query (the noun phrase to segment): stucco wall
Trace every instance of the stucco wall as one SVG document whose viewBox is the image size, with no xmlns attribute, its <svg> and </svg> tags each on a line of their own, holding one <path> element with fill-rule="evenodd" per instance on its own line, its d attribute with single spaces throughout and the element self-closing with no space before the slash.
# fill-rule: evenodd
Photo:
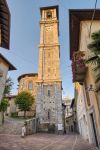
<svg viewBox="0 0 100 150">
<path fill-rule="evenodd" d="M 0 59 L 0 69 L 3 73 L 3 75 L 4 76 L 0 77 L 0 101 L 1 101 L 4 90 L 5 86 L 6 79 L 8 70 L 8 68 L 7 64 L 4 63 L 2 59 Z"/>
<path fill-rule="evenodd" d="M 77 115 L 79 130 L 80 134 L 84 137 L 85 140 L 90 140 L 89 133 L 88 125 L 88 121 L 86 113 L 86 106 L 85 101 L 84 90 L 82 86 L 80 86 L 79 94 L 77 100 Z"/>
<path fill-rule="evenodd" d="M 94 90 L 90 91 L 89 90 L 90 84 L 94 85 L 93 86 L 93 89 L 95 89 L 95 78 L 94 73 L 92 69 L 91 65 L 89 65 L 86 73 L 84 89 L 85 89 L 85 96 L 87 91 L 89 96 L 89 97 L 85 99 L 84 100 L 86 104 L 87 110 L 88 124 L 89 130 L 90 128 L 89 133 L 91 137 L 91 142 L 94 143 L 93 138 L 94 138 L 93 135 L 91 128 L 90 114 L 93 113 L 95 125 L 97 137 L 99 144 L 100 142 L 100 111 L 98 106 L 98 102 L 99 98 L 96 97 L 99 97 L 100 93 L 96 93 Z M 85 51 L 86 53 L 86 59 L 89 56 L 90 52 L 87 47 L 87 45 L 91 42 L 91 38 L 89 36 L 90 31 L 90 27 L 91 21 L 81 21 L 80 30 L 80 36 L 79 47 L 79 51 Z M 91 33 L 95 32 L 99 30 L 100 30 L 100 21 L 93 21 L 91 31 Z M 89 106 L 87 102 L 88 98 L 90 100 L 90 104 Z"/>
<path fill-rule="evenodd" d="M 22 92 L 23 91 L 28 91 L 29 92 L 34 96 L 35 100 L 34 105 L 33 103 L 32 110 L 36 111 L 35 110 L 36 106 L 36 101 L 37 87 L 37 82 L 36 84 L 38 77 L 38 75 L 33 76 L 35 75 L 31 76 L 28 76 L 28 75 L 24 77 L 22 77 L 19 81 L 19 86 L 18 93 Z M 29 82 L 32 82 L 32 90 L 29 89 Z"/>
</svg>

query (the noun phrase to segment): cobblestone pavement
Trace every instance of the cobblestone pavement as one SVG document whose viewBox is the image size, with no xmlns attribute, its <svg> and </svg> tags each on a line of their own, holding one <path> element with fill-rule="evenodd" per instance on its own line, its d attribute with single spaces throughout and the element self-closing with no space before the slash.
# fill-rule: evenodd
<svg viewBox="0 0 100 150">
<path fill-rule="evenodd" d="M 20 119 L 16 119 L 8 117 L 5 117 L 5 121 L 4 125 L 1 125 L 0 128 L 0 134 L 12 134 L 17 135 L 15 134 L 20 135 L 21 134 L 21 130 L 24 123 L 24 120 Z"/>
<path fill-rule="evenodd" d="M 26 138 L 22 138 L 18 135 L 12 135 L 0 134 L 0 150 L 97 150 L 97 148 L 96 148 L 91 145 L 90 145 L 81 138 L 80 136 L 76 135 L 63 135 L 47 134 L 37 134 L 25 137 Z"/>
</svg>

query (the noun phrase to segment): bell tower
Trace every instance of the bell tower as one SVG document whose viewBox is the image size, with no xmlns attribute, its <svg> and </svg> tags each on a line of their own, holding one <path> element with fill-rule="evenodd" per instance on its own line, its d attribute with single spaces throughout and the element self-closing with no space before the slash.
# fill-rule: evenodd
<svg viewBox="0 0 100 150">
<path fill-rule="evenodd" d="M 50 8 L 41 8 L 41 13 L 40 30 L 40 43 L 39 60 L 39 70 L 38 74 L 39 76 L 39 80 L 49 81 L 50 80 L 54 80 L 52 81 L 59 80 L 60 82 L 60 55 L 59 44 L 58 37 L 59 33 L 58 18 L 58 9 L 56 7 L 52 7 Z"/>
<path fill-rule="evenodd" d="M 59 35 L 59 21 L 58 6 L 53 6 L 49 7 L 44 7 L 40 8 L 41 17 L 40 24 L 40 37 L 39 56 L 39 62 L 38 75 L 38 79 L 37 86 L 38 84 L 37 91 L 37 99 L 36 114 L 39 119 L 40 127 L 41 130 L 49 130 L 49 127 L 53 125 L 55 129 L 55 131 L 62 131 L 63 129 L 62 110 L 62 96 L 61 85 L 62 83 L 60 77 L 60 54 Z"/>
</svg>

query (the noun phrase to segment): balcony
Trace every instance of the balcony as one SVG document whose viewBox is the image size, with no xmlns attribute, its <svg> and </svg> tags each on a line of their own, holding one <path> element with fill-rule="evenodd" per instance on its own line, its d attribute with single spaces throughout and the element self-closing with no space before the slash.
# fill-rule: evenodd
<svg viewBox="0 0 100 150">
<path fill-rule="evenodd" d="M 81 51 L 77 52 L 76 52 L 73 54 L 72 65 L 73 81 L 74 82 L 80 82 L 78 83 L 83 84 L 85 77 L 86 72 L 85 57 L 85 52 Z"/>
</svg>

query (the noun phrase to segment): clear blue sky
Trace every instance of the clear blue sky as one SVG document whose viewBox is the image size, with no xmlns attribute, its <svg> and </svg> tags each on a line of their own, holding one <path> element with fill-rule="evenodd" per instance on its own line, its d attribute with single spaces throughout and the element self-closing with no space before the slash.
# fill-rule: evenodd
<svg viewBox="0 0 100 150">
<path fill-rule="evenodd" d="M 95 0 L 7 0 L 10 9 L 11 15 L 11 34 L 10 47 L 10 51 L 0 48 L 0 52 L 16 66 L 17 70 L 18 71 L 13 71 L 9 73 L 9 76 L 13 79 L 14 85 L 12 93 L 15 94 L 17 90 L 16 91 L 17 85 L 17 80 L 18 76 L 24 73 L 38 72 L 38 48 L 40 37 L 40 29 L 39 25 L 40 15 L 40 7 L 56 5 L 59 5 L 59 13 L 60 19 L 59 17 L 60 25 L 60 35 L 59 39 L 61 47 L 60 49 L 61 57 L 61 61 L 60 59 L 61 65 L 61 76 L 63 83 L 63 96 L 69 95 L 70 97 L 74 97 L 74 92 L 73 88 L 72 77 L 70 62 L 69 57 L 69 16 L 68 9 L 93 8 L 94 8 Z M 97 8 L 100 8 L 100 1 L 98 1 L 97 6 Z"/>
</svg>

